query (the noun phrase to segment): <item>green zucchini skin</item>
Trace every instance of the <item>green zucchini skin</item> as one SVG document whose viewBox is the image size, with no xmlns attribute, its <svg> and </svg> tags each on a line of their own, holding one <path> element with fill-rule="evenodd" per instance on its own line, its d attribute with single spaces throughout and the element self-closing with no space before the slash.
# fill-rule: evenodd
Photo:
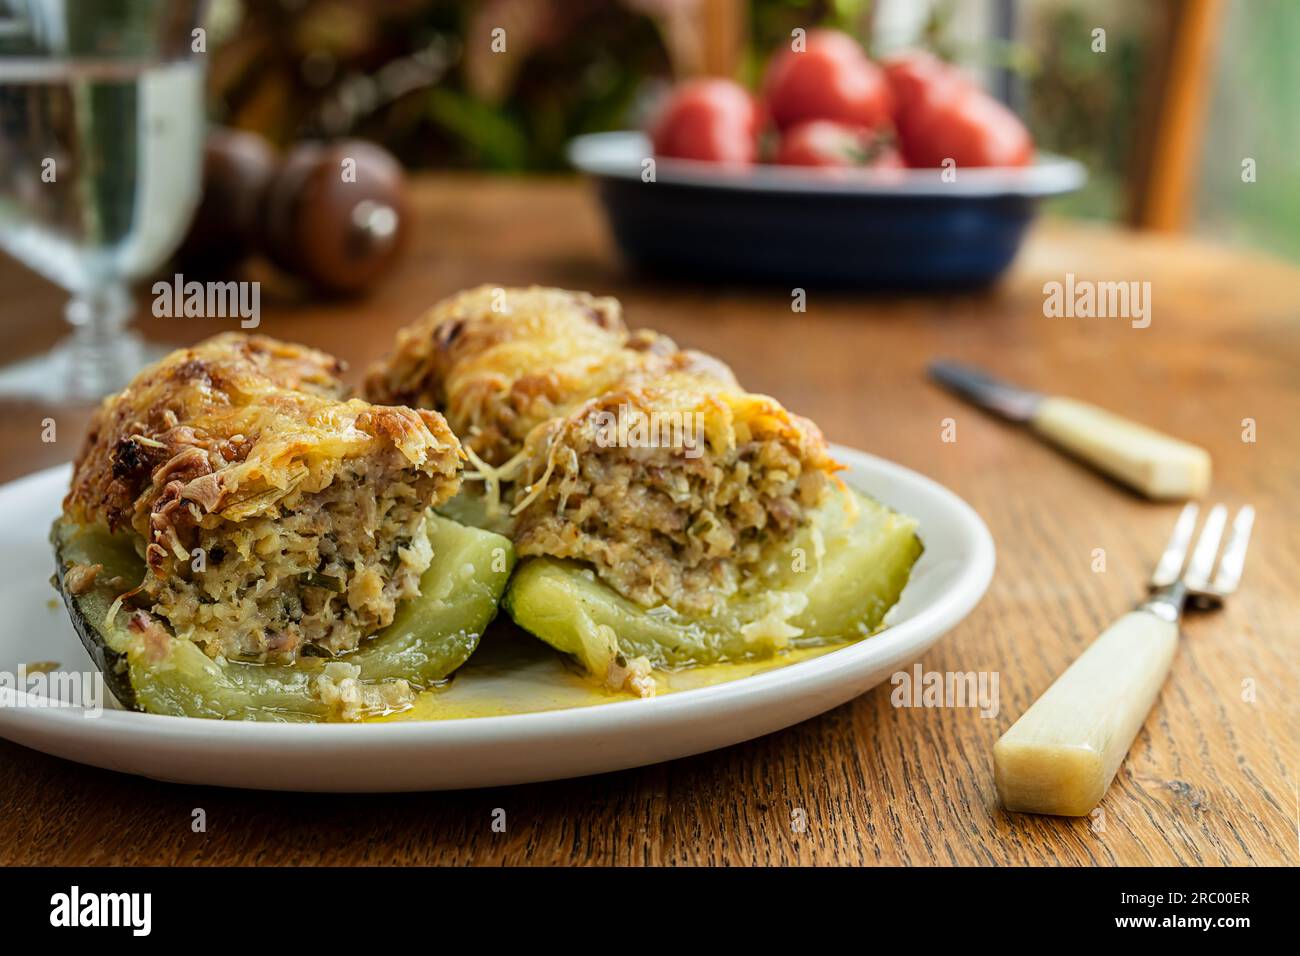
<svg viewBox="0 0 1300 956">
<path fill-rule="evenodd" d="M 914 521 L 857 492 L 851 492 L 857 515 L 844 495 L 834 495 L 784 553 L 773 556 L 757 578 L 713 616 L 682 615 L 666 605 L 647 610 L 617 593 L 580 563 L 543 557 L 525 559 L 516 572 L 502 604 L 517 624 L 560 651 L 574 656 L 594 675 L 603 675 L 614 656 L 645 657 L 654 668 L 668 669 L 771 657 L 785 648 L 829 644 L 869 636 L 880 629 L 886 612 L 897 602 L 923 549 Z M 776 603 L 794 612 L 777 616 L 802 633 L 783 638 L 762 623 Z"/>
<path fill-rule="evenodd" d="M 161 655 L 154 649 L 151 654 L 126 628 L 127 612 L 119 611 L 110 627 L 104 623 L 115 597 L 141 580 L 145 569 L 128 539 L 58 521 L 51 534 L 56 556 L 56 580 L 77 633 L 116 698 L 126 707 L 151 713 L 210 718 L 290 722 L 327 720 L 328 708 L 311 692 L 313 680 L 324 671 L 325 659 L 303 658 L 291 665 L 259 664 L 208 658 L 199 647 L 187 641 L 171 638 Z M 473 653 L 484 630 L 495 616 L 515 562 L 509 539 L 438 516 L 431 516 L 428 531 L 434 550 L 434 560 L 421 578 L 421 595 L 400 605 L 392 624 L 341 659 L 360 668 L 359 680 L 370 682 L 401 678 L 420 688 L 445 679 Z M 104 565 L 93 587 L 78 596 L 70 593 L 64 578 L 71 563 Z M 113 576 L 128 584 L 107 585 Z"/>
</svg>

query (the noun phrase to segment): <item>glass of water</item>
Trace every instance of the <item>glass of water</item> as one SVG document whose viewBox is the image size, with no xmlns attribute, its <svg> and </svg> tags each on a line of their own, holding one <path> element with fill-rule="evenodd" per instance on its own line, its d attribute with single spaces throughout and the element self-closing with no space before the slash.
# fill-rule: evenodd
<svg viewBox="0 0 1300 956">
<path fill-rule="evenodd" d="M 160 267 L 181 242 L 200 194 L 204 121 L 203 87 L 206 41 L 200 26 L 205 0 L 0 0 L 0 249 L 70 292 L 65 314 L 72 333 L 50 354 L 0 367 L 0 397 L 69 401 L 92 400 L 123 386 L 153 355 L 127 325 L 134 311 L 129 285 Z"/>
</svg>

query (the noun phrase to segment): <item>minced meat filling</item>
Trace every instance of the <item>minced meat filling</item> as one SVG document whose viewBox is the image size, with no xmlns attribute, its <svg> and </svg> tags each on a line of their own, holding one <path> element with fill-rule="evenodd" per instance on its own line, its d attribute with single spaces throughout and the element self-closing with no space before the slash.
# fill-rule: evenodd
<svg viewBox="0 0 1300 956">
<path fill-rule="evenodd" d="M 429 500 L 435 477 L 415 471 L 395 449 L 382 457 L 344 462 L 339 475 L 323 491 L 284 498 L 276 513 L 190 531 L 184 544 L 191 560 L 172 559 L 166 573 L 145 581 L 154 612 L 166 619 L 177 635 L 200 644 L 211 655 L 260 660 L 291 660 L 302 652 L 332 656 L 355 648 L 361 639 L 390 624 L 399 601 L 418 595 L 420 577 L 431 561 L 423 502 Z"/>
<path fill-rule="evenodd" d="M 779 437 L 750 441 L 721 457 L 710 450 L 692 459 L 679 448 L 599 448 L 591 429 L 569 429 L 562 447 L 552 449 L 554 471 L 542 492 L 519 513 L 514 533 L 520 555 L 548 555 L 592 562 L 603 580 L 645 607 L 665 602 L 685 611 L 707 612 L 738 589 L 748 568 L 759 563 L 769 545 L 787 539 L 805 520 L 806 510 L 822 502 L 829 480 L 824 470 L 805 470 L 797 451 Z M 530 475 L 521 485 L 540 480 L 540 475 Z"/>
</svg>

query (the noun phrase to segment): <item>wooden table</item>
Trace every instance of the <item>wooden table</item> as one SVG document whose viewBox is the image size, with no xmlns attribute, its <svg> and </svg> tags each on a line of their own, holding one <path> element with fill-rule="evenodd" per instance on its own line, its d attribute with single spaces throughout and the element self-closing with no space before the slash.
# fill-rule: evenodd
<svg viewBox="0 0 1300 956">
<path fill-rule="evenodd" d="M 593 200 L 577 182 L 435 178 L 419 183 L 415 247 L 397 274 L 365 302 L 302 304 L 264 288 L 262 331 L 336 351 L 360 367 L 381 353 L 397 327 L 444 294 L 478 283 L 559 285 L 621 296 L 630 319 L 727 358 L 748 387 L 771 394 L 819 422 L 831 439 L 877 453 L 932 476 L 966 498 L 990 525 L 999 550 L 996 577 L 981 606 L 923 659 L 928 671 L 994 670 L 1000 674 L 1001 712 L 991 720 L 970 709 L 894 709 L 888 684 L 819 718 L 753 742 L 673 763 L 586 779 L 484 791 L 383 796 L 309 796 L 182 787 L 86 768 L 0 741 L 0 862 L 169 864 L 498 863 L 573 864 L 1296 864 L 1300 525 L 1300 271 L 1262 257 L 1183 240 L 1135 236 L 1108 228 L 1048 222 L 1037 229 L 1010 276 L 992 292 L 955 296 L 878 298 L 809 288 L 807 313 L 792 314 L 788 288 L 749 289 L 665 283 L 628 275 L 618 265 Z M 923 364 L 937 354 L 977 361 L 1025 383 L 1095 401 L 1206 445 L 1215 458 L 1215 499 L 1256 505 L 1260 516 L 1242 591 L 1222 613 L 1191 617 L 1170 680 L 1094 820 L 1008 815 L 997 806 L 990 761 L 993 742 L 1103 627 L 1133 604 L 1174 520 L 1177 506 L 1149 504 L 926 383 Z M 1068 273 L 1101 280 L 1150 280 L 1154 321 L 1144 330 L 1121 320 L 1044 318 L 1042 283 Z M 63 296 L 11 262 L 0 264 L 0 338 L 8 357 L 53 339 Z M 2 408 L 0 480 L 70 458 L 86 413 L 57 411 L 59 442 L 41 444 L 41 408 Z M 178 343 L 229 327 L 229 321 L 150 320 L 149 333 Z M 191 832 L 191 812 L 206 809 L 207 833 Z M 498 806 L 509 814 L 506 834 L 490 829 Z M 957 442 L 941 441 L 942 420 L 956 420 Z M 793 810 L 805 810 L 806 833 L 791 832 Z M 1241 440 L 1246 418 L 1256 421 L 1257 442 Z M 1105 573 L 1092 570 L 1097 548 L 1105 550 Z"/>
</svg>

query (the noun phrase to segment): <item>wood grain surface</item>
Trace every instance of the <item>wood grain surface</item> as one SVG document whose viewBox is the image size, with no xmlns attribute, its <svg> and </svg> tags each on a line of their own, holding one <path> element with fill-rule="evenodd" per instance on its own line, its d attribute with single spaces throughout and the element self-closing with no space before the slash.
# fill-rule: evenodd
<svg viewBox="0 0 1300 956">
<path fill-rule="evenodd" d="M 621 296 L 631 324 L 650 326 L 729 360 L 743 382 L 816 420 L 831 439 L 894 459 L 956 490 L 985 518 L 997 542 L 999 567 L 987 596 L 922 662 L 928 671 L 997 671 L 1001 712 L 987 720 L 974 709 L 894 709 L 888 684 L 806 723 L 752 742 L 673 763 L 585 779 L 483 791 L 382 796 L 310 796 L 182 787 L 91 769 L 0 741 L 0 863 L 140 864 L 1296 864 L 1298 856 L 1297 732 L 1300 677 L 1300 271 L 1257 255 L 1184 240 L 1048 221 L 1037 228 L 1011 274 L 993 291 L 964 295 L 874 297 L 809 287 L 806 313 L 792 313 L 790 288 L 707 287 L 641 278 L 620 268 L 592 197 L 578 182 L 443 178 L 418 183 L 416 241 L 397 274 L 366 300 L 321 305 L 270 284 L 263 289 L 263 332 L 332 350 L 360 368 L 382 352 L 396 328 L 443 295 L 473 284 L 551 284 Z M 997 806 L 990 755 L 994 741 L 1107 624 L 1135 603 L 1177 513 L 1177 505 L 1153 505 L 927 384 L 923 365 L 940 355 L 978 362 L 1021 382 L 1101 404 L 1209 448 L 1215 464 L 1214 499 L 1256 505 L 1260 516 L 1241 591 L 1222 612 L 1190 616 L 1172 674 L 1097 815 L 1091 820 L 1009 815 Z M 0 406 L 0 480 L 71 458 L 86 411 Z M 1125 320 L 1045 318 L 1042 283 L 1068 273 L 1084 278 L 1151 282 L 1152 325 L 1136 330 Z M 62 294 L 7 260 L 0 263 L 0 343 L 7 358 L 38 349 L 58 335 Z M 183 344 L 230 326 L 229 321 L 188 319 L 145 322 L 151 337 Z M 57 418 L 60 442 L 41 444 L 41 418 Z M 207 833 L 191 832 L 193 809 L 206 810 Z M 491 830 L 494 809 L 507 812 L 506 833 Z M 1256 421 L 1257 441 L 1243 442 L 1243 419 Z M 941 441 L 946 418 L 956 421 L 956 442 Z M 1095 548 L 1105 551 L 1105 572 L 1093 571 Z M 796 809 L 807 819 L 802 834 L 791 826 Z"/>
</svg>

